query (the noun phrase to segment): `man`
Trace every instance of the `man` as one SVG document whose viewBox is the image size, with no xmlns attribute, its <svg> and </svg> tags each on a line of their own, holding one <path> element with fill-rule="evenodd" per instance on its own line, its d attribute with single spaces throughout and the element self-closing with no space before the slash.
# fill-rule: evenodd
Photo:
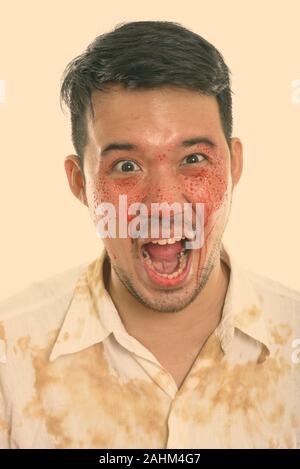
<svg viewBox="0 0 300 469">
<path fill-rule="evenodd" d="M 133 219 L 133 208 L 143 207 L 144 220 L 158 220 L 159 235 L 133 236 L 133 226 L 124 237 L 109 231 L 95 261 L 31 286 L 1 305 L 1 395 L 0 446 L 6 448 L 295 448 L 300 446 L 299 366 L 296 346 L 300 333 L 300 295 L 276 282 L 248 273 L 238 266 L 222 243 L 222 236 L 228 219 L 233 191 L 242 173 L 242 143 L 232 136 L 232 113 L 229 71 L 219 52 L 203 38 L 173 22 L 142 21 L 126 23 L 99 37 L 66 68 L 60 96 L 70 107 L 75 154 L 66 158 L 65 167 L 71 191 L 88 209 L 99 235 L 104 235 L 102 203 L 115 210 L 117 229 Z M 177 207 L 169 213 L 170 235 L 161 235 L 166 212 L 155 204 Z M 185 203 L 192 208 L 189 219 L 177 223 L 177 214 L 184 215 Z M 178 236 L 174 229 L 189 223 L 189 229 Z M 187 249 L 201 230 L 202 242 Z M 120 204 L 125 195 L 127 203 L 125 213 Z M 108 216 L 105 227 L 113 220 Z"/>
</svg>

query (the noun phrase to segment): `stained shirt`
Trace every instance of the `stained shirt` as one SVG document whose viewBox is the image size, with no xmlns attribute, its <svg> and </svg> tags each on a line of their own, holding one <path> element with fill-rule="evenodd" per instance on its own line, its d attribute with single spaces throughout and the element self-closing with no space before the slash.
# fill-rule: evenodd
<svg viewBox="0 0 300 469">
<path fill-rule="evenodd" d="M 103 265 L 107 254 L 103 246 L 94 262 L 81 265 L 49 279 L 35 283 L 1 303 L 0 308 L 0 448 L 156 448 L 160 449 L 187 448 L 300 448 L 300 293 L 269 279 L 244 270 L 223 245 L 221 256 L 230 269 L 230 278 L 220 323 L 205 343 L 179 389 L 171 375 L 144 345 L 128 333 L 105 286 Z"/>
</svg>

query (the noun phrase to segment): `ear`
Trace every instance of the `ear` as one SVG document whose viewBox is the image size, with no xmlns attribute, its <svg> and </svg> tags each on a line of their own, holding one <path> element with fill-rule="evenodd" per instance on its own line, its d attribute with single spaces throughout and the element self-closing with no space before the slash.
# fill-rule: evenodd
<svg viewBox="0 0 300 469">
<path fill-rule="evenodd" d="M 88 206 L 85 190 L 85 181 L 83 171 L 81 167 L 81 163 L 79 157 L 76 155 L 70 155 L 65 158 L 64 165 L 68 180 L 71 191 L 75 197 L 81 201 L 84 205 Z"/>
<path fill-rule="evenodd" d="M 232 138 L 231 139 L 231 143 L 230 147 L 231 151 L 231 170 L 233 189 L 237 184 L 241 176 L 243 168 L 243 149 L 241 140 L 238 138 L 234 137 Z"/>
</svg>

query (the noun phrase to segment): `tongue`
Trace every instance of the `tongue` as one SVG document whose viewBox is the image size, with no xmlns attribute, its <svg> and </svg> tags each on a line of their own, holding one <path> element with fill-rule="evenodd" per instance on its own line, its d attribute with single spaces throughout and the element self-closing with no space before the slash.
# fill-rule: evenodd
<svg viewBox="0 0 300 469">
<path fill-rule="evenodd" d="M 152 263 L 154 268 L 160 273 L 170 274 L 176 271 L 177 266 L 179 261 L 177 255 L 182 251 L 182 245 L 181 241 L 178 241 L 173 244 L 159 245 L 160 244 L 147 243 L 144 247 L 147 251 L 151 258 Z"/>
</svg>

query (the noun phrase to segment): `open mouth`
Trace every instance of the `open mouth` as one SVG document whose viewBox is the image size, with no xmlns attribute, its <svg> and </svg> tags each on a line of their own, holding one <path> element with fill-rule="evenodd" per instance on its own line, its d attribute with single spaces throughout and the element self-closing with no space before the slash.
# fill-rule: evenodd
<svg viewBox="0 0 300 469">
<path fill-rule="evenodd" d="M 186 238 L 182 238 L 156 239 L 146 243 L 141 246 L 142 261 L 146 271 L 151 280 L 157 284 L 164 286 L 174 286 L 183 282 L 187 275 L 191 264 L 191 250 L 185 250 L 185 242 Z"/>
</svg>

